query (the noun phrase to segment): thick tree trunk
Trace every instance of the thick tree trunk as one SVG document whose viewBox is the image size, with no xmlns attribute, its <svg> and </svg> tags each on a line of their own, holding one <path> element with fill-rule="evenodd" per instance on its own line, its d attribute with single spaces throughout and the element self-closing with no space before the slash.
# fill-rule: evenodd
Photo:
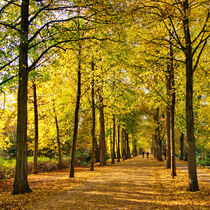
<svg viewBox="0 0 210 210">
<path fill-rule="evenodd" d="M 62 168 L 62 159 L 61 152 L 60 135 L 59 126 L 57 117 L 55 114 L 55 118 L 56 130 L 56 135 L 57 133 L 56 138 L 58 150 L 58 168 Z"/>
<path fill-rule="evenodd" d="M 137 155 L 137 141 L 133 136 L 133 156 L 136 157 Z"/>
<path fill-rule="evenodd" d="M 127 158 L 131 158 L 130 148 L 129 143 L 129 134 L 130 133 L 126 132 L 126 146 L 127 150 L 126 155 L 127 153 Z"/>
<path fill-rule="evenodd" d="M 73 135 L 72 150 L 70 166 L 70 172 L 69 177 L 72 178 L 74 177 L 75 160 L 76 158 L 76 144 L 78 128 L 79 116 L 80 99 L 81 97 L 81 45 L 79 44 L 78 67 L 78 81 L 77 94 L 77 98 L 75 111 L 74 122 L 74 131 Z"/>
<path fill-rule="evenodd" d="M 15 177 L 14 181 L 13 190 L 13 194 L 15 194 L 31 192 L 31 189 L 29 187 L 27 177 L 27 97 L 28 75 L 28 28 L 29 22 L 28 24 L 29 10 L 29 0 L 22 0 L 21 7 L 21 29 L 20 36 L 19 59 L 19 77 L 18 98 L 18 102 L 17 125 L 17 145 L 16 166 Z"/>
<path fill-rule="evenodd" d="M 120 162 L 120 125 L 118 125 L 118 137 L 117 150 L 117 157 L 118 161 L 116 162 Z"/>
<path fill-rule="evenodd" d="M 126 131 L 123 127 L 122 129 L 122 135 L 121 139 L 122 139 L 121 143 L 122 155 L 123 160 L 127 159 L 127 153 L 126 155 L 127 150 L 126 149 Z"/>
<path fill-rule="evenodd" d="M 189 191 L 197 191 L 199 190 L 197 177 L 197 172 L 195 154 L 195 146 L 194 129 L 193 108 L 193 63 L 192 46 L 190 33 L 189 26 L 188 11 L 189 13 L 189 5 L 188 0 L 185 0 L 183 4 L 185 17 L 184 16 L 183 25 L 185 37 L 185 44 L 186 48 L 185 52 L 186 58 L 185 63 L 186 61 L 186 124 L 187 134 L 188 150 L 187 154 L 188 154 L 188 164 L 189 184 Z"/>
<path fill-rule="evenodd" d="M 92 138 L 92 147 L 91 158 L 90 171 L 94 171 L 95 154 L 95 149 L 97 142 L 96 143 L 95 128 L 95 93 L 94 88 L 95 84 L 93 83 L 95 83 L 94 78 L 94 61 L 92 61 L 92 71 L 93 75 L 92 80 L 91 97 L 92 103 L 92 128 L 91 132 Z"/>
<path fill-rule="evenodd" d="M 105 132 L 104 115 L 104 111 L 103 98 L 101 94 L 99 94 L 99 98 L 100 104 L 98 110 L 99 108 L 99 115 L 100 129 L 99 140 L 100 156 L 100 166 L 102 166 L 106 165 L 106 147 L 105 136 Z"/>
<path fill-rule="evenodd" d="M 170 127 L 171 133 L 170 131 L 171 143 L 171 175 L 173 179 L 175 175 L 176 177 L 176 172 L 175 155 L 175 141 L 174 124 L 175 106 L 175 84 L 174 75 L 173 58 L 173 52 L 172 45 L 170 45 L 170 53 L 171 63 L 170 67 L 171 83 L 171 99 L 170 116 L 170 123 L 171 121 Z"/>
<path fill-rule="evenodd" d="M 155 159 L 159 159 L 157 157 L 157 135 L 153 135 L 152 138 L 152 151 Z"/>
<path fill-rule="evenodd" d="M 34 101 L 34 118 L 35 132 L 34 147 L 34 151 L 33 156 L 34 160 L 33 169 L 33 174 L 38 174 L 38 164 L 37 160 L 38 154 L 38 114 L 37 99 L 36 85 L 34 81 L 33 86 L 34 98 L 33 103 Z"/>
<path fill-rule="evenodd" d="M 180 138 L 180 153 L 179 160 L 184 160 L 184 135 L 185 134 L 181 133 Z"/>
<path fill-rule="evenodd" d="M 95 139 L 95 156 L 96 162 L 100 162 L 100 151 L 97 141 L 97 139 Z"/>
</svg>

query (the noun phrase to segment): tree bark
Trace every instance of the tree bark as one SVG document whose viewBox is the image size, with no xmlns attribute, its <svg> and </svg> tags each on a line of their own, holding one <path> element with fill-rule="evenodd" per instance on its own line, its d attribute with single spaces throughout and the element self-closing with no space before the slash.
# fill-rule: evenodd
<svg viewBox="0 0 210 210">
<path fill-rule="evenodd" d="M 100 92 L 99 95 L 99 102 L 100 102 L 99 106 L 98 110 L 99 108 L 99 115 L 100 129 L 99 140 L 100 156 L 100 166 L 102 166 L 106 165 L 106 147 L 105 136 L 105 132 L 104 115 L 104 111 L 103 98 Z"/>
<path fill-rule="evenodd" d="M 126 152 L 127 154 L 127 158 L 131 158 L 130 148 L 129 143 L 129 134 L 126 130 L 126 144 L 127 152 Z"/>
<path fill-rule="evenodd" d="M 179 160 L 184 160 L 184 135 L 185 134 L 181 133 L 180 138 L 180 153 Z"/>
<path fill-rule="evenodd" d="M 95 84 L 93 83 L 95 83 L 94 78 L 94 62 L 92 59 L 92 74 L 93 72 L 92 81 L 91 95 L 92 105 L 92 128 L 91 132 L 92 138 L 92 147 L 91 158 L 90 171 L 94 171 L 95 154 L 95 149 L 97 142 L 96 143 L 95 128 L 95 93 L 94 88 Z"/>
<path fill-rule="evenodd" d="M 117 157 L 118 161 L 116 162 L 120 162 L 120 125 L 118 125 L 118 137 L 117 150 Z"/>
<path fill-rule="evenodd" d="M 165 123 L 166 141 L 166 159 L 167 157 L 166 163 L 166 167 L 167 169 L 171 168 L 171 149 L 170 132 L 170 113 L 171 95 L 171 76 L 170 71 L 171 67 L 170 63 L 168 63 L 166 75 L 166 90 L 167 102 L 165 114 Z"/>
<path fill-rule="evenodd" d="M 114 160 L 116 157 L 115 150 L 115 146 L 116 142 L 115 144 L 116 130 L 115 115 L 113 115 L 113 134 L 112 149 L 112 163 L 114 164 L 115 161 Z"/>
<path fill-rule="evenodd" d="M 166 167 L 167 169 L 171 168 L 171 153 L 170 138 L 170 114 L 169 107 L 165 108 L 167 109 L 165 113 L 165 125 L 166 129 L 165 127 L 166 133 L 166 159 L 167 157 L 166 162 Z"/>
<path fill-rule="evenodd" d="M 28 28 L 29 24 L 28 20 L 29 16 L 29 0 L 22 0 L 21 7 L 21 29 L 20 36 L 19 59 L 19 77 L 18 98 L 18 102 L 17 125 L 17 145 L 16 166 L 15 177 L 13 187 L 13 194 L 27 193 L 32 191 L 31 190 L 28 184 L 27 175 L 27 97 L 28 75 Z"/>
<path fill-rule="evenodd" d="M 154 142 L 154 154 L 155 158 L 159 161 L 163 161 L 162 156 L 162 140 L 160 136 L 160 129 L 159 114 L 159 108 L 156 108 L 156 111 L 154 117 L 154 121 L 155 121 L 157 125 L 155 129 Z"/>
<path fill-rule="evenodd" d="M 133 157 L 136 157 L 137 155 L 137 141 L 133 136 Z"/>
<path fill-rule="evenodd" d="M 173 179 L 175 175 L 176 177 L 176 172 L 175 155 L 175 140 L 174 125 L 175 107 L 175 84 L 174 75 L 173 58 L 173 51 L 171 43 L 170 45 L 170 56 L 171 60 L 170 61 L 171 65 L 170 65 L 171 89 L 171 99 L 170 116 L 170 127 L 171 133 L 170 131 L 171 143 L 171 175 Z"/>
<path fill-rule="evenodd" d="M 100 162 L 100 151 L 97 141 L 97 139 L 95 139 L 95 156 L 96 162 Z"/>
<path fill-rule="evenodd" d="M 187 134 L 188 150 L 187 155 L 188 153 L 188 166 L 189 182 L 189 186 L 188 190 L 191 191 L 197 191 L 199 190 L 197 177 L 197 172 L 195 154 L 195 146 L 194 129 L 193 108 L 193 63 L 192 46 L 190 33 L 189 26 L 188 11 L 189 13 L 189 5 L 188 0 L 185 0 L 183 4 L 184 14 L 183 26 L 185 38 L 185 44 L 186 48 L 185 52 L 186 60 L 185 58 L 186 66 L 186 124 Z"/>
<path fill-rule="evenodd" d="M 123 160 L 127 159 L 127 155 L 126 152 L 127 152 L 126 147 L 126 132 L 125 128 L 122 128 L 122 135 L 121 140 L 122 138 L 121 144 L 122 152 L 122 156 Z"/>
<path fill-rule="evenodd" d="M 56 115 L 55 116 L 56 131 L 56 135 L 57 133 L 56 138 L 58 150 L 58 168 L 62 168 L 62 162 L 61 149 L 60 144 L 61 146 L 60 141 L 60 134 L 58 120 Z"/>
<path fill-rule="evenodd" d="M 38 113 L 37 100 L 37 96 L 36 85 L 34 81 L 33 86 L 34 98 L 33 103 L 34 101 L 34 118 L 35 132 L 34 147 L 34 151 L 33 156 L 34 160 L 33 169 L 33 174 L 38 174 L 38 164 L 37 160 L 38 154 Z"/>
<path fill-rule="evenodd" d="M 76 158 L 76 144 L 78 128 L 79 116 L 80 101 L 81 95 L 81 44 L 79 43 L 78 60 L 78 77 L 77 98 L 75 111 L 74 122 L 74 131 L 73 135 L 72 150 L 70 166 L 70 172 L 69 177 L 72 178 L 74 177 L 75 160 Z"/>
</svg>

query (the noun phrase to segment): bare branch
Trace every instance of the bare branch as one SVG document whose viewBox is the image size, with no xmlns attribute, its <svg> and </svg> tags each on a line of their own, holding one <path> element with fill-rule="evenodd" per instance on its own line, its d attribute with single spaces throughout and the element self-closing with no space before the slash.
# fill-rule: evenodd
<svg viewBox="0 0 210 210">
<path fill-rule="evenodd" d="M 205 33 L 205 29 L 210 15 L 209 11 L 205 22 L 201 30 L 197 36 L 198 37 L 194 37 L 196 38 L 192 41 L 192 45 L 195 41 L 196 43 L 196 40 L 200 37 L 202 33 Z"/>
<path fill-rule="evenodd" d="M 2 70 L 8 66 L 20 57 L 18 56 L 15 57 L 15 58 L 4 65 L 0 67 L 0 72 Z"/>
<path fill-rule="evenodd" d="M 195 71 L 197 67 L 202 53 L 206 44 L 207 44 L 207 40 L 206 39 L 200 51 L 195 64 L 193 68 L 193 73 Z"/>
<path fill-rule="evenodd" d="M 12 76 L 9 78 L 5 80 L 0 83 L 0 86 L 9 81 L 13 79 L 14 77 L 15 79 L 18 75 L 19 74 Z"/>
</svg>

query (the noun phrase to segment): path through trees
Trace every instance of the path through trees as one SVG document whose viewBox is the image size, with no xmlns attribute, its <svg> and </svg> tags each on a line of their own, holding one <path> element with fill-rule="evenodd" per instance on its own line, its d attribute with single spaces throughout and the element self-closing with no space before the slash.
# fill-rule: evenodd
<svg viewBox="0 0 210 210">
<path fill-rule="evenodd" d="M 188 184 L 187 175 L 187 170 L 179 169 L 184 164 L 177 164 L 177 172 L 178 176 L 173 180 L 170 175 L 170 170 L 165 169 L 164 162 L 158 162 L 152 158 L 148 158 L 136 157 L 113 165 L 109 165 L 105 167 L 96 167 L 94 172 L 89 171 L 89 168 L 76 168 L 77 176 L 75 179 L 68 179 L 68 170 L 61 170 L 57 172 L 29 176 L 29 182 L 33 192 L 26 195 L 19 195 L 15 196 L 16 202 L 8 200 L 13 198 L 8 193 L 7 204 L 2 205 L 2 201 L 0 198 L 0 207 L 9 207 L 12 202 L 13 207 L 21 206 L 23 205 L 28 208 L 43 209 L 128 209 L 207 209 L 210 207 L 208 204 L 209 198 L 210 186 L 208 182 L 202 182 L 208 178 L 208 173 L 202 172 L 202 176 L 206 175 L 206 179 L 200 178 L 200 170 L 198 170 L 198 178 L 200 182 L 201 191 L 197 192 L 189 192 L 185 190 Z M 6 194 L 0 192 L 1 197 Z M 23 197 L 21 201 L 19 201 Z"/>
</svg>

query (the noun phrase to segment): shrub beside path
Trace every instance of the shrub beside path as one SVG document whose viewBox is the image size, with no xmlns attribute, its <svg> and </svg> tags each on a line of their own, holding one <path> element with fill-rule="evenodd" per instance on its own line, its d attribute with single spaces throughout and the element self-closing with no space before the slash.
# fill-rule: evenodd
<svg viewBox="0 0 210 210">
<path fill-rule="evenodd" d="M 190 192 L 186 191 L 188 184 L 188 178 L 186 170 L 177 168 L 177 176 L 174 180 L 170 176 L 170 170 L 166 170 L 164 164 L 156 161 L 152 158 L 148 159 L 139 156 L 134 158 L 104 167 L 96 167 L 94 172 L 90 172 L 88 168 L 77 168 L 75 175 L 76 177 L 72 179 L 68 179 L 68 171 L 64 170 L 52 173 L 38 175 L 31 175 L 29 178 L 33 193 L 22 195 L 17 195 L 14 201 L 14 196 L 8 201 L 7 206 L 9 206 L 27 209 L 86 209 L 160 209 L 210 209 L 210 184 L 202 181 L 199 182 L 200 192 Z M 4 207 L 7 205 L 4 202 Z M 36 176 L 40 178 L 35 179 Z"/>
</svg>

